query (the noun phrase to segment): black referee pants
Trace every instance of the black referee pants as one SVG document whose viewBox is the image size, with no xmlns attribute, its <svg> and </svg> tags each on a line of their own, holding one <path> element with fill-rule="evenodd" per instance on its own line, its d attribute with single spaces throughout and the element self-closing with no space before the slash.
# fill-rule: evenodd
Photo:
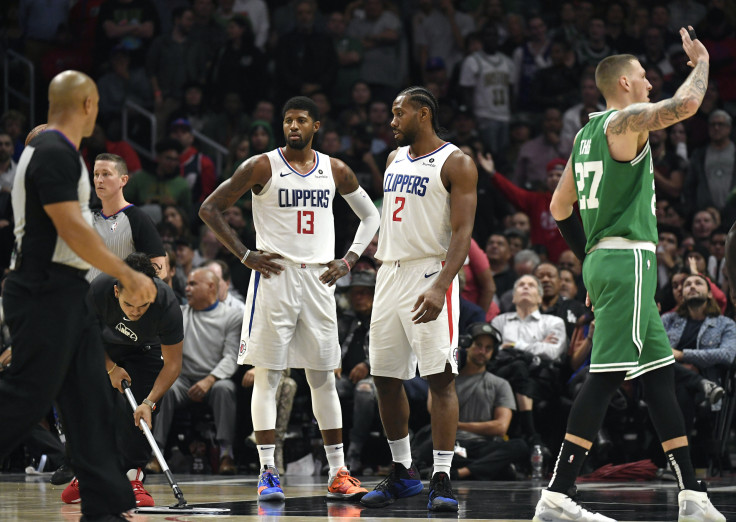
<svg viewBox="0 0 736 522">
<path fill-rule="evenodd" d="M 124 368 L 131 378 L 130 388 L 138 405 L 148 396 L 163 365 L 162 354 L 160 346 L 139 346 L 107 345 L 106 348 L 109 358 L 120 367 Z M 115 431 L 117 448 L 123 469 L 144 468 L 152 454 L 152 449 L 141 429 L 134 424 L 133 410 L 124 395 L 113 389 L 115 416 Z M 156 422 L 157 407 L 152 419 L 152 423 Z"/>
<path fill-rule="evenodd" d="M 13 339 L 13 361 L 0 385 L 0 458 L 10 452 L 50 408 L 55 398 L 63 416 L 73 466 L 79 479 L 83 514 L 89 516 L 120 513 L 135 507 L 135 499 L 130 485 L 119 466 L 115 448 L 115 437 L 113 429 L 113 406 L 109 379 L 105 372 L 104 355 L 99 327 L 86 305 L 88 286 L 80 271 L 56 266 L 44 271 L 11 272 L 6 281 L 3 296 L 5 316 Z"/>
</svg>

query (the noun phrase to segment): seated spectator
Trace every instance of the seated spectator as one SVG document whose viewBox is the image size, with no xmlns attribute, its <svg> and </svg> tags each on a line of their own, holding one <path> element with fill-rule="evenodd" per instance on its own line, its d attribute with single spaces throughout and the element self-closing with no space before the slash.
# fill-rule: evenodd
<svg viewBox="0 0 736 522">
<path fill-rule="evenodd" d="M 218 300 L 228 306 L 237 310 L 242 313 L 246 310 L 244 300 L 240 294 L 235 289 L 231 288 L 231 279 L 229 266 L 223 261 L 219 259 L 204 262 L 201 266 L 210 270 L 217 276 L 219 281 L 218 288 Z"/>
<path fill-rule="evenodd" d="M 236 384 L 230 379 L 236 370 L 236 359 L 242 323 L 242 314 L 236 310 L 219 303 L 217 296 L 219 282 L 214 273 L 206 269 L 196 269 L 188 275 L 186 291 L 188 304 L 182 307 L 184 328 L 183 357 L 181 374 L 164 396 L 153 434 L 160 448 L 165 447 L 175 410 L 195 402 L 207 404 L 213 411 L 216 428 L 216 439 L 219 445 L 219 474 L 233 474 L 236 470 L 233 459 L 233 447 L 235 432 L 236 400 Z"/>
<path fill-rule="evenodd" d="M 514 282 L 513 288 L 507 291 L 503 294 L 499 296 L 499 305 L 501 312 L 511 312 L 514 308 L 513 300 L 516 286 L 519 277 L 532 274 L 535 267 L 540 264 L 541 260 L 539 256 L 532 250 L 525 249 L 520 251 L 514 256 L 513 267 L 513 272 L 517 278 Z"/>
<path fill-rule="evenodd" d="M 692 274 L 685 277 L 683 284 L 683 301 L 675 311 L 663 315 L 662 320 L 670 342 L 675 360 L 676 393 L 687 424 L 691 428 L 696 406 L 704 397 L 711 404 L 715 404 L 724 392 L 718 385 L 722 368 L 730 366 L 736 355 L 736 323 L 723 315 L 713 297 L 708 279 L 699 274 Z"/>
<path fill-rule="evenodd" d="M 517 276 L 513 271 L 510 263 L 511 257 L 508 241 L 504 235 L 500 233 L 492 233 L 488 239 L 485 251 L 488 258 L 491 271 L 496 289 L 496 295 L 499 297 L 512 288 Z"/>
<path fill-rule="evenodd" d="M 524 232 L 523 228 L 517 228 L 512 226 L 504 231 L 504 235 L 508 239 L 510 252 L 513 258 L 522 250 L 528 249 L 528 232 Z M 527 231 L 530 226 L 528 216 L 522 212 L 517 212 L 507 220 L 511 223 L 518 223 L 526 227 Z"/>
<path fill-rule="evenodd" d="M 579 292 L 576 280 L 574 274 L 568 269 L 558 267 L 560 280 L 560 287 L 559 294 L 562 298 L 577 300 Z"/>
<path fill-rule="evenodd" d="M 272 150 L 276 147 L 276 143 L 271 125 L 268 121 L 255 119 L 251 124 L 248 134 L 250 142 L 250 148 L 249 157 L 250 157 L 265 153 Z"/>
<path fill-rule="evenodd" d="M 125 187 L 124 192 L 125 199 L 139 206 L 155 205 L 158 216 L 150 216 L 158 223 L 161 219 L 161 211 L 159 205 L 176 205 L 184 209 L 187 215 L 191 215 L 192 201 L 190 189 L 185 179 L 180 176 L 180 156 L 183 146 L 176 140 L 166 138 L 156 143 L 156 171 L 152 174 L 143 170 L 133 175 Z"/>
<path fill-rule="evenodd" d="M 534 270 L 533 275 L 540 281 L 543 291 L 542 302 L 540 306 L 540 311 L 544 314 L 550 314 L 561 318 L 565 324 L 566 334 L 569 340 L 572 336 L 573 332 L 581 318 L 586 315 L 588 311 L 582 303 L 574 299 L 563 298 L 560 294 L 560 290 L 561 282 L 559 270 L 555 265 L 549 262 L 541 262 Z"/>
<path fill-rule="evenodd" d="M 563 320 L 558 317 L 541 313 L 539 309 L 543 298 L 543 290 L 540 282 L 533 275 L 523 275 L 515 282 L 513 293 L 513 302 L 517 310 L 499 315 L 490 324 L 501 333 L 502 343 L 493 368 L 493 373 L 508 380 L 516 396 L 519 424 L 522 433 L 527 439 L 531 446 L 541 443 L 541 438 L 536 429 L 532 412 L 535 400 L 555 396 L 558 380 L 553 367 L 553 363 L 560 362 L 568 344 Z"/>
<path fill-rule="evenodd" d="M 725 262 L 725 244 L 728 232 L 725 228 L 719 227 L 712 232 L 709 243 L 710 256 L 707 263 L 707 271 L 712 277 L 715 283 L 725 292 L 727 288 L 727 281 L 724 268 Z"/>
<path fill-rule="evenodd" d="M 363 469 L 362 456 L 363 447 L 368 439 L 377 411 L 377 402 L 375 388 L 370 372 L 370 366 L 368 357 L 369 331 L 376 277 L 375 271 L 353 272 L 348 291 L 350 307 L 338 320 L 338 330 L 341 349 L 341 367 L 336 373 L 336 386 L 341 405 L 344 412 L 343 418 L 352 420 L 349 432 L 349 444 L 345 463 L 355 472 Z"/>
<path fill-rule="evenodd" d="M 189 235 L 190 222 L 189 218 L 183 209 L 175 205 L 163 205 L 163 221 L 170 224 L 174 229 L 174 239 L 187 236 Z"/>
<path fill-rule="evenodd" d="M 687 172 L 687 161 L 678 156 L 668 145 L 667 136 L 667 131 L 664 129 L 661 129 L 650 132 L 649 139 L 655 182 L 655 189 L 658 199 L 667 199 L 671 201 L 679 201 L 681 200 Z"/>
<path fill-rule="evenodd" d="M 173 121 L 170 127 L 170 137 L 179 141 L 182 147 L 180 158 L 181 174 L 186 180 L 191 192 L 192 202 L 195 206 L 202 203 L 206 197 L 213 192 L 217 184 L 217 175 L 213 161 L 210 157 L 200 152 L 196 146 L 192 126 L 188 120 L 182 118 Z"/>
<path fill-rule="evenodd" d="M 110 59 L 111 70 L 100 77 L 97 83 L 100 97 L 99 108 L 99 119 L 109 123 L 120 120 L 120 116 L 126 102 L 130 101 L 150 110 L 153 106 L 153 93 L 150 81 L 143 68 L 134 64 L 132 68 L 130 52 L 122 45 L 113 49 Z"/>
<path fill-rule="evenodd" d="M 187 237 L 179 237 L 174 242 L 175 253 L 177 262 L 178 273 L 180 273 L 182 278 L 186 281 L 191 272 L 197 267 L 203 263 L 204 259 L 195 247 L 193 242 Z"/>
<path fill-rule="evenodd" d="M 0 118 L 0 129 L 10 136 L 14 146 L 12 157 L 14 161 L 18 161 L 25 146 L 27 119 L 24 114 L 16 110 L 11 109 L 4 113 Z"/>
<path fill-rule="evenodd" d="M 547 249 L 550 261 L 556 263 L 560 253 L 567 249 L 567 245 L 549 211 L 552 194 L 556 188 L 567 161 L 559 157 L 552 160 L 546 165 L 546 190 L 542 192 L 525 190 L 515 185 L 504 176 L 495 172 L 495 166 L 492 157 L 479 155 L 477 163 L 479 167 L 491 175 L 493 183 L 516 208 L 522 211 L 528 216 L 528 220 L 535 225 L 530 225 L 530 237 L 532 244 L 543 244 Z"/>
<path fill-rule="evenodd" d="M 459 303 L 458 330 L 461 335 L 467 332 L 469 326 L 477 322 L 482 322 L 486 321 L 486 312 L 478 305 L 464 298 L 462 294 L 466 283 L 465 271 L 462 268 L 458 273 L 458 283 L 460 292 Z M 491 303 L 488 314 L 494 317 L 500 312 L 497 304 Z"/>
<path fill-rule="evenodd" d="M 658 224 L 658 243 L 656 251 L 658 276 L 658 288 L 662 289 L 669 283 L 672 275 L 676 269 L 682 267 L 682 260 L 678 253 L 679 244 L 681 240 L 681 232 L 679 228 L 664 224 Z"/>
<path fill-rule="evenodd" d="M 601 96 L 594 79 L 593 75 L 587 74 L 580 78 L 578 99 L 581 101 L 564 111 L 561 134 L 561 140 L 572 141 L 579 130 L 583 127 L 584 123 L 581 120 L 581 111 L 593 107 L 598 111 L 605 111 L 605 105 L 600 100 Z"/>
<path fill-rule="evenodd" d="M 455 380 L 459 407 L 459 419 L 457 427 L 457 445 L 450 473 L 453 479 L 502 480 L 515 479 L 515 474 L 510 464 L 524 462 L 528 457 L 528 447 L 522 439 L 507 439 L 507 432 L 516 406 L 511 387 L 507 381 L 487 371 L 486 367 L 501 343 L 500 333 L 486 322 L 472 324 L 469 330 L 469 345 L 461 348 L 461 361 L 459 373 Z M 414 444 L 413 460 L 417 462 L 430 463 L 432 455 L 431 438 L 427 438 L 420 444 Z"/>
<path fill-rule="evenodd" d="M 10 193 L 12 189 L 14 179 L 17 165 L 13 158 L 14 147 L 11 135 L 0 129 L 0 191 Z"/>
</svg>

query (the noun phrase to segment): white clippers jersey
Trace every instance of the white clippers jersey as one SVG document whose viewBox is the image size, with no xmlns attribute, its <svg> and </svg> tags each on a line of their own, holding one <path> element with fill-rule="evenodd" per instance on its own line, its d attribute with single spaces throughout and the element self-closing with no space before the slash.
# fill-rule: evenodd
<svg viewBox="0 0 736 522">
<path fill-rule="evenodd" d="M 336 190 L 331 168 L 330 159 L 327 155 L 314 151 L 315 159 L 314 167 L 307 173 L 301 174 L 288 163 L 280 148 L 267 153 L 271 168 L 271 179 L 258 195 L 253 193 L 253 213 L 256 232 L 256 245 L 258 250 L 279 254 L 290 261 L 301 263 L 326 263 L 334 259 L 335 242 L 334 221 L 332 205 Z"/>
<path fill-rule="evenodd" d="M 440 176 L 442 167 L 448 156 L 459 148 L 447 142 L 433 152 L 416 158 L 410 156 L 408 146 L 399 148 L 392 163 L 386 168 L 383 185 L 384 193 L 378 248 L 375 257 L 384 262 L 432 257 L 445 258 L 449 247 L 451 233 L 450 216 L 450 194 L 444 186 Z"/>
</svg>

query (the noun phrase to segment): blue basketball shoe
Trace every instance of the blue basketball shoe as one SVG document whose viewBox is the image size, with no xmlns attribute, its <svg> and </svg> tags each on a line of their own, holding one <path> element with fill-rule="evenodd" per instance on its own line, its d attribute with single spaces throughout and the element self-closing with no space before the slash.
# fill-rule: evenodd
<svg viewBox="0 0 736 522">
<path fill-rule="evenodd" d="M 423 488 L 419 472 L 413 464 L 408 470 L 400 463 L 393 462 L 391 471 L 387 477 L 375 487 L 375 489 L 362 497 L 361 504 L 367 507 L 373 508 L 382 507 L 392 503 L 399 498 L 405 498 L 419 494 Z"/>
<path fill-rule="evenodd" d="M 430 491 L 429 493 L 428 510 L 435 512 L 458 512 L 458 502 L 455 497 L 452 489 L 449 476 L 443 472 L 438 472 L 432 476 L 429 487 Z"/>
<path fill-rule="evenodd" d="M 258 501 L 279 501 L 284 500 L 285 496 L 280 485 L 278 470 L 276 468 L 266 466 L 263 470 L 258 485 Z"/>
</svg>

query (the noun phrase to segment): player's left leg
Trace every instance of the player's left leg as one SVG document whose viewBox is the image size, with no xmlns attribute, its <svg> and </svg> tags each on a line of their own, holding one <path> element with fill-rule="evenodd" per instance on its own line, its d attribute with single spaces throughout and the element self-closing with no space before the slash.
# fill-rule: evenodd
<svg viewBox="0 0 736 522">
<path fill-rule="evenodd" d="M 342 436 L 342 414 L 335 384 L 335 376 L 334 371 L 305 369 L 307 380 L 310 387 L 314 414 L 322 434 L 326 454 L 329 467 L 328 490 L 327 497 L 335 499 L 359 499 L 368 492 L 356 478 L 352 477 L 345 463 Z"/>
<path fill-rule="evenodd" d="M 433 446 L 434 467 L 430 485 L 428 508 L 433 511 L 458 511 L 458 502 L 454 495 L 450 482 L 450 471 L 454 450 L 458 420 L 458 401 L 454 383 L 455 371 L 452 365 L 448 362 L 445 367 L 444 372 L 427 376 L 431 399 L 431 422 Z"/>
</svg>

